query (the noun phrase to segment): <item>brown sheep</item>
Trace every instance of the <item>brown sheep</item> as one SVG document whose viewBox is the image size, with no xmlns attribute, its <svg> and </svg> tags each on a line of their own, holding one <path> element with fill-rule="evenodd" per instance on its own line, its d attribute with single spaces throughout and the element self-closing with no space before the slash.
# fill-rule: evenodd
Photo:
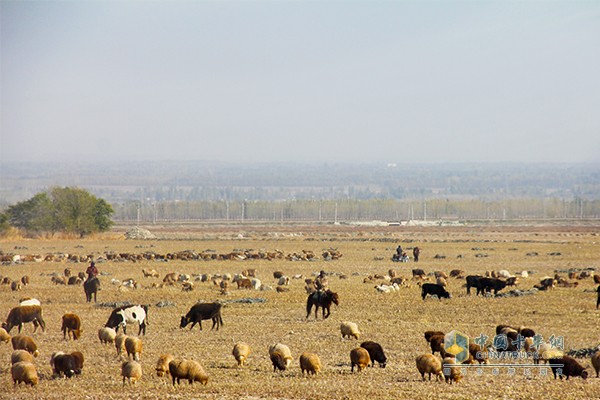
<svg viewBox="0 0 600 400">
<path fill-rule="evenodd" d="M 18 291 L 22 290 L 22 284 L 20 282 L 14 281 L 12 282 L 11 283 L 11 290 L 14 291 Z"/>
<path fill-rule="evenodd" d="M 140 361 L 140 357 L 142 352 L 143 346 L 142 340 L 136 337 L 128 336 L 125 340 L 125 347 L 128 357 L 130 356 L 136 361 Z"/>
<path fill-rule="evenodd" d="M 170 374 L 169 369 L 169 363 L 174 360 L 174 356 L 171 354 L 164 354 L 159 357 L 159 358 L 156 365 L 156 372 L 158 377 L 162 377 L 164 375 L 168 375 Z"/>
<path fill-rule="evenodd" d="M 73 313 L 67 313 L 62 316 L 62 325 L 61 329 L 63 333 L 63 340 L 69 338 L 72 336 L 74 341 L 80 338 L 82 332 L 81 325 L 81 320 L 79 316 Z"/>
<path fill-rule="evenodd" d="M 319 358 L 317 354 L 305 352 L 300 355 L 299 361 L 303 376 L 305 372 L 309 375 L 311 374 L 315 375 L 319 373 L 321 369 L 321 363 Z"/>
<path fill-rule="evenodd" d="M 435 356 L 431 354 L 424 354 L 416 357 L 416 365 L 418 370 L 422 377 L 423 382 L 425 379 L 425 373 L 429 374 L 429 379 L 431 382 L 431 375 L 434 374 L 437 380 L 443 379 L 442 364 L 440 360 Z"/>
<path fill-rule="evenodd" d="M 21 277 L 21 282 L 23 286 L 26 286 L 30 284 L 30 277 L 27 275 L 25 275 Z"/>
<path fill-rule="evenodd" d="M 232 353 L 238 364 L 238 366 L 243 366 L 252 351 L 250 347 L 250 346 L 245 343 L 241 342 L 235 344 Z"/>
<path fill-rule="evenodd" d="M 207 385 L 209 378 L 200 363 L 190 360 L 180 359 L 182 360 L 174 360 L 169 363 L 169 371 L 173 381 L 174 386 L 176 382 L 180 384 L 181 379 L 187 379 L 190 385 L 194 382 L 199 382 L 203 385 Z"/>
<path fill-rule="evenodd" d="M 125 348 L 125 341 L 127 337 L 124 333 L 119 333 L 115 338 L 114 342 L 118 357 L 119 356 L 120 356 Z"/>
<path fill-rule="evenodd" d="M 365 368 L 371 363 L 370 357 L 368 351 L 362 347 L 358 347 L 350 351 L 351 368 L 351 372 L 354 372 L 354 367 L 357 366 L 358 372 L 362 371 Z"/>
<path fill-rule="evenodd" d="M 0 342 L 8 343 L 10 341 L 11 337 L 8 333 L 4 328 L 0 328 Z"/>
<path fill-rule="evenodd" d="M 591 361 L 593 367 L 596 373 L 596 378 L 600 377 L 600 351 L 596 351 L 592 356 Z"/>
<path fill-rule="evenodd" d="M 11 369 L 11 373 L 14 385 L 20 384 L 22 382 L 26 384 L 33 386 L 38 384 L 39 380 L 35 366 L 33 363 L 25 362 L 21 361 L 16 363 L 12 365 Z"/>
<path fill-rule="evenodd" d="M 424 331 L 424 336 L 425 340 L 429 343 L 432 337 L 442 335 L 440 336 L 445 336 L 445 333 L 440 331 L 426 331 L 425 333 Z"/>
<path fill-rule="evenodd" d="M 39 356 L 39 351 L 35 342 L 32 337 L 24 335 L 18 335 L 11 337 L 11 342 L 14 350 L 22 349 L 27 351 L 31 353 L 35 357 Z"/>
<path fill-rule="evenodd" d="M 445 378 L 446 383 L 452 384 L 454 382 L 458 383 L 463 377 L 459 367 L 454 366 L 456 362 L 455 358 L 451 357 L 445 357 L 442 362 L 443 373 Z"/>
<path fill-rule="evenodd" d="M 21 361 L 25 362 L 29 362 L 33 363 L 34 362 L 34 358 L 32 354 L 25 350 L 20 349 L 18 350 L 14 350 L 12 354 L 11 355 L 11 365 Z"/>
</svg>

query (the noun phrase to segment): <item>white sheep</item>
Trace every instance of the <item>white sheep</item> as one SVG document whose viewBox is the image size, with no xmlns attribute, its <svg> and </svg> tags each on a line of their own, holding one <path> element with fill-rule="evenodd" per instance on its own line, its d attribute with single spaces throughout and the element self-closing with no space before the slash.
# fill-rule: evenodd
<svg viewBox="0 0 600 400">
<path fill-rule="evenodd" d="M 353 337 L 358 340 L 361 334 L 356 323 L 347 321 L 343 321 L 340 326 L 340 330 L 342 335 L 342 338 L 349 337 L 347 338 Z"/>
<path fill-rule="evenodd" d="M 115 341 L 116 335 L 116 331 L 112 328 L 107 327 L 103 327 L 98 330 L 98 335 L 100 342 L 104 344 L 109 343 L 114 343 Z"/>
<path fill-rule="evenodd" d="M 142 375 L 142 369 L 141 364 L 136 361 L 127 360 L 123 362 L 121 366 L 121 374 L 123 378 L 123 386 L 127 378 L 130 384 L 134 384 L 141 379 Z"/>
<path fill-rule="evenodd" d="M 269 355 L 275 371 L 278 369 L 283 371 L 287 369 L 293 359 L 289 347 L 280 343 L 279 343 L 269 346 Z"/>
<path fill-rule="evenodd" d="M 538 346 L 537 353 L 534 357 L 534 363 L 539 364 L 540 360 L 544 361 L 546 364 L 550 359 L 555 358 L 559 358 L 563 357 L 563 353 L 560 349 L 553 347 L 548 343 L 543 343 Z"/>
</svg>

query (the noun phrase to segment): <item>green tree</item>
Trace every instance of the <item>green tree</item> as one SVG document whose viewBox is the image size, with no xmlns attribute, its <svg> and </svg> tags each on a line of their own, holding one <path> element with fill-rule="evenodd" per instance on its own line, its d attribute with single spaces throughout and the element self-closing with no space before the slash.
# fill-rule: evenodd
<svg viewBox="0 0 600 400">
<path fill-rule="evenodd" d="M 64 188 L 56 187 L 47 192 L 39 193 L 31 199 L 9 207 L 7 213 L 10 224 L 16 227 L 24 229 L 30 233 L 49 232 L 62 232 L 78 234 L 82 237 L 89 234 L 108 230 L 112 224 L 110 217 L 113 212 L 112 207 L 106 201 L 97 198 L 85 190 L 77 188 Z"/>
</svg>

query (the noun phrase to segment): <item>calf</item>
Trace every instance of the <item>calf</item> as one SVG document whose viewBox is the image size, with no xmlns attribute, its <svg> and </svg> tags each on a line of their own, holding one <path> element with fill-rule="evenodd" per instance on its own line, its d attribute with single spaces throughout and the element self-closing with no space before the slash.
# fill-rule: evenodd
<svg viewBox="0 0 600 400">
<path fill-rule="evenodd" d="M 480 275 L 468 275 L 466 278 L 467 295 L 470 295 L 470 289 L 473 287 L 477 289 L 479 285 L 479 280 L 484 277 Z"/>
<path fill-rule="evenodd" d="M 13 327 L 18 326 L 18 332 L 20 333 L 24 323 L 31 322 L 34 324 L 34 334 L 36 331 L 39 324 L 45 333 L 45 323 L 42 317 L 42 310 L 40 305 L 29 305 L 27 306 L 19 306 L 12 309 L 10 311 L 6 321 L 1 326 L 9 333 Z"/>
<path fill-rule="evenodd" d="M 180 328 L 184 328 L 190 323 L 192 323 L 190 330 L 198 323 L 201 331 L 202 327 L 201 321 L 204 320 L 212 319 L 213 325 L 211 329 L 217 328 L 219 331 L 219 325 L 223 325 L 221 314 L 222 303 L 199 303 L 192 306 L 186 315 L 181 317 Z"/>
<path fill-rule="evenodd" d="M 71 378 L 72 376 L 81 374 L 82 369 L 83 365 L 83 353 L 76 351 L 69 354 L 60 351 L 52 354 L 50 362 L 54 375 L 61 376 L 63 373 L 67 378 Z"/>
<path fill-rule="evenodd" d="M 119 326 L 123 326 L 123 331 L 126 335 L 126 329 L 127 323 L 137 322 L 139 326 L 138 336 L 142 333 L 145 335 L 148 322 L 147 316 L 148 314 L 148 305 L 133 305 L 129 306 L 123 306 L 115 308 L 110 315 L 105 327 L 113 328 L 117 333 Z"/>
<path fill-rule="evenodd" d="M 482 277 L 478 280 L 477 287 L 477 295 L 483 295 L 487 292 L 491 292 L 493 290 L 495 295 L 501 290 L 507 286 L 507 282 L 501 279 L 495 278 Z"/>
<path fill-rule="evenodd" d="M 79 316 L 73 313 L 68 313 L 63 315 L 62 320 L 62 325 L 61 329 L 63 333 L 63 337 L 66 341 L 68 334 L 69 338 L 73 336 L 73 340 L 77 340 L 80 338 L 82 330 L 81 327 L 81 320 Z"/>
<path fill-rule="evenodd" d="M 425 283 L 421 286 L 422 290 L 421 296 L 424 301 L 427 295 L 436 295 L 440 300 L 443 298 L 451 298 L 450 292 L 446 291 L 444 287 L 440 285 L 431 283 Z"/>
</svg>

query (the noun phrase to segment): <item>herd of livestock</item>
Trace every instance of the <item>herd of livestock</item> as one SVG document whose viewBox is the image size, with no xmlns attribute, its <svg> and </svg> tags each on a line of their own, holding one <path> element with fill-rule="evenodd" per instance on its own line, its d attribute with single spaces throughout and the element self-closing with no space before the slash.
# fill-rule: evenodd
<svg viewBox="0 0 600 400">
<path fill-rule="evenodd" d="M 450 383 L 462 380 L 461 364 L 486 364 L 496 354 L 504 352 L 532 354 L 534 362 L 544 361 L 548 363 L 555 377 L 579 377 L 586 379 L 589 373 L 577 360 L 564 354 L 559 349 L 534 343 L 536 335 L 533 329 L 500 325 L 496 329 L 496 335 L 506 338 L 507 347 L 499 348 L 494 344 L 469 342 L 465 359 L 457 360 L 457 353 L 447 346 L 448 335 L 438 331 L 428 331 L 423 334 L 432 351 L 415 358 L 416 368 L 424 381 L 427 374 Z M 505 271 L 491 271 L 482 275 L 467 275 L 461 270 L 452 270 L 448 275 L 440 270 L 427 275 L 422 269 L 412 269 L 412 279 L 398 276 L 392 269 L 384 276 L 371 276 L 364 278 L 364 283 L 377 282 L 376 290 L 380 292 L 395 291 L 400 287 L 415 284 L 420 286 L 422 299 L 432 296 L 439 299 L 450 298 L 447 281 L 451 278 L 464 280 L 467 294 L 474 288 L 477 295 L 495 295 L 507 287 L 516 285 L 520 278 L 527 277 L 527 271 L 512 275 Z M 105 325 L 98 330 L 98 337 L 101 343 L 114 343 L 118 355 L 127 354 L 127 360 L 120 365 L 123 382 L 135 383 L 142 375 L 140 360 L 143 347 L 141 336 L 145 334 L 148 321 L 148 306 L 141 304 L 116 307 L 112 311 Z M 35 333 L 38 327 L 46 331 L 40 302 L 32 298 L 23 298 L 19 305 L 11 309 L 0 331 L 0 342 L 12 342 L 11 371 L 13 382 L 37 385 L 39 380 L 34 360 L 39 353 L 34 337 L 20 334 L 24 323 L 33 323 Z M 196 361 L 178 358 L 170 354 L 162 354 L 156 364 L 157 376 L 169 375 L 174 385 L 182 380 L 207 384 L 209 377 L 207 371 Z M 180 328 L 198 326 L 202 329 L 202 320 L 212 321 L 212 330 L 223 326 L 222 303 L 199 303 L 192 306 L 187 314 L 181 317 Z M 387 358 L 381 344 L 371 341 L 366 341 L 350 352 L 351 372 L 360 371 L 376 362 L 382 367 L 386 366 Z M 70 377 L 81 373 L 85 356 L 80 352 L 65 353 L 58 350 L 51 355 L 50 364 L 55 375 Z M 600 276 L 586 270 L 560 275 L 541 277 L 534 287 L 538 290 L 550 290 L 557 285 L 569 287 L 577 286 L 577 280 L 592 279 L 600 285 Z M 223 290 L 227 290 L 227 283 L 232 282 L 243 288 L 261 289 L 265 286 L 256 279 L 253 269 L 233 276 L 198 276 L 197 280 L 206 281 L 211 280 Z M 289 347 L 281 342 L 269 346 L 268 352 L 274 371 L 288 369 L 293 358 Z M 337 304 L 340 300 L 336 293 L 315 287 L 314 278 L 306 280 L 308 318 L 312 304 L 319 305 L 321 300 L 328 297 Z M 78 340 L 81 334 L 81 318 L 73 313 L 65 313 L 62 318 L 63 338 Z M 209 254 L 212 259 L 234 257 L 276 257 L 292 259 L 297 256 L 306 259 L 314 258 L 314 253 L 304 252 L 292 256 L 277 252 L 251 253 L 236 252 L 225 255 Z M 305 352 L 298 357 L 302 373 L 317 374 L 323 369 L 318 354 Z M 240 367 L 244 366 L 252 350 L 248 344 L 241 342 L 234 344 L 232 354 Z M 170 273 L 163 280 L 163 285 L 181 282 L 183 290 L 192 290 L 191 277 Z M 345 320 L 340 326 L 341 337 L 359 338 L 360 334 L 357 324 Z M 70 271 L 65 270 L 64 277 L 51 277 L 55 284 L 72 284 L 66 280 L 74 277 L 73 284 L 81 284 L 85 276 L 70 277 Z M 2 281 L 14 290 L 29 283 L 29 277 L 25 276 L 19 281 Z M 600 370 L 600 350 L 590 359 L 598 377 Z M 210 256 L 205 253 L 190 255 L 184 252 L 164 257 L 193 257 L 197 259 Z M 290 280 L 281 273 L 275 272 L 278 287 L 284 287 Z M 138 336 L 127 335 L 127 326 L 133 324 L 138 326 Z M 339 252 L 331 250 L 324 253 L 322 258 L 341 257 Z M 158 277 L 156 271 L 143 269 L 144 276 Z M 18 335 L 9 335 L 14 327 L 18 329 Z M 597 308 L 600 304 L 600 291 L 599 287 Z M 87 300 L 91 302 L 91 297 L 86 289 Z M 106 259 L 116 260 L 107 254 Z M 135 261 L 138 257 L 128 258 Z"/>
</svg>

